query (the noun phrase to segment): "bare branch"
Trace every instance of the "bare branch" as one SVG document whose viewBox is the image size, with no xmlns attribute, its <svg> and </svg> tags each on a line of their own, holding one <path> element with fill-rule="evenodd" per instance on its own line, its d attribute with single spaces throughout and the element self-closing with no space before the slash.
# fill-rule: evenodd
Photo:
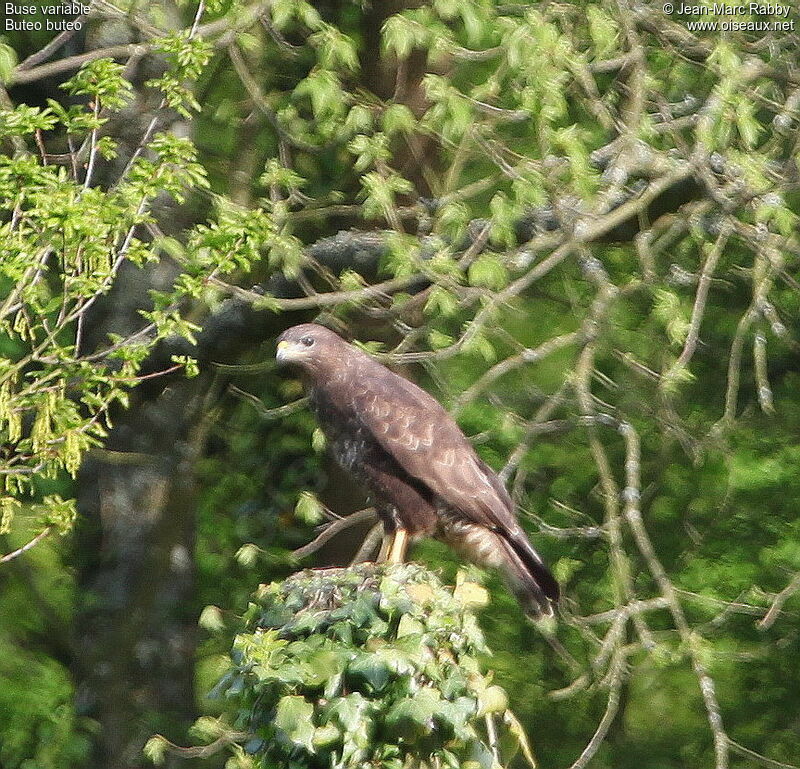
<svg viewBox="0 0 800 769">
<path fill-rule="evenodd" d="M 355 526 L 374 523 L 377 519 L 377 512 L 372 508 L 368 508 L 351 514 L 327 524 L 322 531 L 316 538 L 306 545 L 293 551 L 293 556 L 297 558 L 302 558 L 314 553 L 330 540 L 342 532 Z"/>
<path fill-rule="evenodd" d="M 774 623 L 781 612 L 785 603 L 797 592 L 800 591 L 800 572 L 797 572 L 787 586 L 776 596 L 766 614 L 761 621 L 757 623 L 757 627 L 761 630 L 769 629 Z"/>
<path fill-rule="evenodd" d="M 0 557 L 0 563 L 6 563 L 16 558 L 32 549 L 52 533 L 52 527 L 48 526 L 33 538 L 22 546 Z"/>
</svg>

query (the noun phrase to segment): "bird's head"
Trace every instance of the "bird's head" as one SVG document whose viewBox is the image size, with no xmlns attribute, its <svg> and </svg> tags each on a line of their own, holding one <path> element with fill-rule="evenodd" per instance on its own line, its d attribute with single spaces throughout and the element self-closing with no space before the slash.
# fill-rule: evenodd
<svg viewBox="0 0 800 769">
<path fill-rule="evenodd" d="M 283 332 L 278 339 L 276 354 L 276 360 L 280 365 L 293 364 L 310 371 L 317 369 L 323 361 L 329 357 L 331 349 L 346 344 L 336 333 L 322 326 L 315 324 L 302 324 L 290 328 Z"/>
</svg>

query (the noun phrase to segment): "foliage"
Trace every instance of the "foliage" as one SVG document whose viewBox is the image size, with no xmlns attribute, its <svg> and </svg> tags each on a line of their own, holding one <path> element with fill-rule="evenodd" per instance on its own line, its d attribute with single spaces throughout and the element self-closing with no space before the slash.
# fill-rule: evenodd
<svg viewBox="0 0 800 769">
<path fill-rule="evenodd" d="M 461 579 L 455 590 L 445 588 L 433 574 L 414 563 L 388 567 L 365 564 L 349 568 L 302 571 L 282 582 L 261 586 L 244 616 L 244 626 L 234 640 L 231 665 L 214 691 L 226 699 L 225 711 L 233 713 L 234 740 L 242 745 L 229 765 L 244 767 L 402 767 L 407 766 L 498 767 L 502 747 L 506 763 L 520 748 L 532 762 L 530 748 L 507 704 L 506 694 L 482 669 L 480 659 L 488 652 L 471 607 L 486 602 L 486 592 L 478 585 Z M 506 726 L 499 738 L 495 719 Z M 157 741 L 149 750 L 158 759 Z M 489 735 L 484 734 L 486 722 L 492 723 Z"/>
<path fill-rule="evenodd" d="M 82 346 L 85 318 L 97 300 L 112 289 L 116 274 L 124 262 L 140 268 L 158 258 L 157 250 L 139 236 L 144 226 L 153 221 L 150 211 L 156 198 L 166 192 L 180 200 L 188 189 L 206 186 L 205 176 L 190 142 L 165 134 L 154 135 L 129 162 L 126 171 L 109 190 L 91 186 L 97 164 L 116 155 L 116 141 L 100 134 L 112 114 L 126 105 L 131 93 L 130 84 L 122 78 L 122 66 L 100 58 L 86 65 L 62 87 L 70 94 L 86 97 L 88 103 L 66 109 L 54 100 L 44 109 L 21 106 L 4 113 L 0 136 L 20 139 L 46 131 L 65 131 L 73 141 L 86 143 L 87 151 L 84 174 L 77 154 L 71 154 L 66 165 L 49 164 L 45 158 L 26 153 L 0 157 L 0 270 L 4 299 L 0 313 L 0 428 L 3 442 L 15 447 L 3 460 L 2 534 L 10 532 L 20 498 L 38 493 L 41 479 L 55 479 L 61 471 L 74 477 L 87 450 L 101 444 L 111 424 L 110 412 L 115 403 L 126 404 L 130 387 L 136 383 L 142 362 L 159 340 L 176 333 L 190 335 L 193 327 L 176 310 L 183 294 L 176 290 L 155 309 L 141 312 L 150 322 L 132 336 L 109 338 L 104 348 L 89 355 Z M 70 501 L 51 494 L 27 510 L 45 527 L 56 527 L 62 534 L 70 529 L 75 511 Z"/>
<path fill-rule="evenodd" d="M 85 765 L 89 757 L 94 726 L 92 721 L 76 712 L 74 705 L 74 685 L 69 671 L 63 663 L 75 593 L 74 581 L 55 548 L 46 543 L 39 546 L 26 556 L 29 571 L 18 562 L 6 564 L 0 599 L 0 671 L 3 682 L 0 692 L 0 762 L 1 766 L 49 769 Z M 51 615 L 41 611 L 47 600 L 52 600 Z"/>
</svg>

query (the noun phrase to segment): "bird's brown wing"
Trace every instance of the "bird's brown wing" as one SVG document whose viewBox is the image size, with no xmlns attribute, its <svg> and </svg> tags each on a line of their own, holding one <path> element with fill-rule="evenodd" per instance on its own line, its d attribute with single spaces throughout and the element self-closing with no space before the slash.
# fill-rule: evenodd
<svg viewBox="0 0 800 769">
<path fill-rule="evenodd" d="M 530 542 L 515 516 L 513 503 L 499 478 L 478 456 L 451 416 L 425 391 L 376 363 L 364 365 L 350 395 L 350 404 L 356 418 L 378 443 L 404 470 L 465 519 L 497 533 L 508 546 L 511 577 L 518 595 L 528 595 L 533 615 L 540 611 L 551 614 L 559 596 L 559 586 Z"/>
<path fill-rule="evenodd" d="M 496 477 L 480 459 L 450 415 L 432 397 L 412 383 L 376 364 L 354 387 L 352 406 L 357 418 L 377 442 L 407 473 L 420 481 L 434 494 L 473 522 L 493 529 L 512 530 L 518 527 L 510 498 Z"/>
</svg>

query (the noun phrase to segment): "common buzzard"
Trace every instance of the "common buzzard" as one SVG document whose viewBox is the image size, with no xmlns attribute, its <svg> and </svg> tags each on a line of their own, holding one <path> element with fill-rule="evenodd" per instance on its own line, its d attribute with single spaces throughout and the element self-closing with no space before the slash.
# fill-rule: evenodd
<svg viewBox="0 0 800 769">
<path fill-rule="evenodd" d="M 479 457 L 452 418 L 431 395 L 350 345 L 332 331 L 317 324 L 303 324 L 288 329 L 278 338 L 277 362 L 299 366 L 304 376 L 312 407 L 337 461 L 370 492 L 387 534 L 389 561 L 402 561 L 408 537 L 432 536 L 444 541 L 474 563 L 499 569 L 528 616 L 552 615 L 559 596 L 559 586 L 515 518 L 513 502 L 497 475 Z"/>
</svg>

